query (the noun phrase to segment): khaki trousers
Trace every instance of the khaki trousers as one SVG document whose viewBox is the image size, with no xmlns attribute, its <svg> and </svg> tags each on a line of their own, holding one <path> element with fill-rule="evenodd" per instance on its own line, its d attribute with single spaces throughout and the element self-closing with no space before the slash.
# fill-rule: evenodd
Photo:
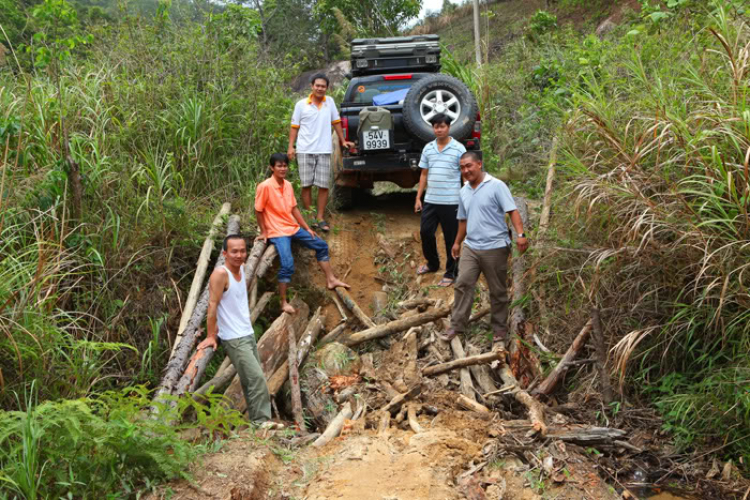
<svg viewBox="0 0 750 500">
<path fill-rule="evenodd" d="M 507 292 L 507 265 L 509 254 L 509 247 L 487 250 L 474 250 L 464 245 L 460 256 L 458 277 L 454 285 L 454 303 L 452 311 L 451 328 L 458 333 L 464 333 L 471 313 L 475 293 L 475 289 L 480 273 L 484 275 L 490 289 L 491 317 L 491 325 L 494 336 L 507 334 L 508 299 Z"/>
<path fill-rule="evenodd" d="M 265 377 L 260 362 L 254 335 L 250 334 L 244 337 L 221 341 L 234 367 L 236 368 L 247 405 L 248 417 L 250 421 L 260 423 L 270 420 L 272 416 L 270 398 Z"/>
</svg>

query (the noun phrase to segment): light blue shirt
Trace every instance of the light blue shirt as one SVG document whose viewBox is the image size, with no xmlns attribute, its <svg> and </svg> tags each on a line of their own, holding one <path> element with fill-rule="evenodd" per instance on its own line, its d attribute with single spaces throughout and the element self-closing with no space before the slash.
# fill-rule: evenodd
<svg viewBox="0 0 750 500">
<path fill-rule="evenodd" d="M 511 241 L 508 228 L 505 219 L 505 214 L 517 209 L 513 198 L 508 187 L 504 182 L 485 173 L 482 181 L 475 190 L 468 182 L 461 188 L 457 220 L 467 220 L 467 235 L 464 243 L 473 250 L 490 250 L 509 246 Z"/>
<path fill-rule="evenodd" d="M 459 191 L 461 187 L 461 176 L 459 164 L 460 157 L 466 150 L 464 146 L 452 137 L 450 142 L 439 152 L 436 139 L 425 145 L 420 160 L 419 167 L 428 170 L 427 186 L 425 198 L 425 202 L 440 205 L 457 205 L 459 201 Z"/>
</svg>

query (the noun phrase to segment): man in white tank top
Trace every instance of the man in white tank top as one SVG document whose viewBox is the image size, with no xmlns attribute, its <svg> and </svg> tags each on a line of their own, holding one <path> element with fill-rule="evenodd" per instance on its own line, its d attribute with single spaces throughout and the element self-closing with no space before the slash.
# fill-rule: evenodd
<svg viewBox="0 0 750 500">
<path fill-rule="evenodd" d="M 246 401 L 249 420 L 259 424 L 271 420 L 271 410 L 270 397 L 258 353 L 253 329 L 251 324 L 247 289 L 243 266 L 248 254 L 245 241 L 240 235 L 230 235 L 225 238 L 223 245 L 223 254 L 225 258 L 225 265 L 214 270 L 209 278 L 209 302 L 207 314 L 207 338 L 198 345 L 198 349 L 209 348 L 217 349 L 218 343 L 217 338 L 221 340 L 230 359 L 237 371 Z"/>
</svg>

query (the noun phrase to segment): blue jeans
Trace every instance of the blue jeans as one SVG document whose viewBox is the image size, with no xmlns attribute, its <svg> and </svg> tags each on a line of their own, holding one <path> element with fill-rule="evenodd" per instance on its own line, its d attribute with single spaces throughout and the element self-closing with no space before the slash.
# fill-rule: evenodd
<svg viewBox="0 0 750 500">
<path fill-rule="evenodd" d="M 315 250 L 316 254 L 316 258 L 318 262 L 329 261 L 329 248 L 326 242 L 319 237 L 315 238 L 306 230 L 300 228 L 294 235 L 283 237 L 269 238 L 270 242 L 275 245 L 280 261 L 280 268 L 278 272 L 278 281 L 281 283 L 289 283 L 294 272 L 294 260 L 292 255 L 291 246 L 293 240 L 310 249 Z"/>
</svg>

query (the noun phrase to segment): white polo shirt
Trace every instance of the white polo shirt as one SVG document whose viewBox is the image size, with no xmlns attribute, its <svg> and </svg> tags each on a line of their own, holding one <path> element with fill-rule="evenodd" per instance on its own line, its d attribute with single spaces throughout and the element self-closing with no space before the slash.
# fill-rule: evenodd
<svg viewBox="0 0 750 500">
<path fill-rule="evenodd" d="M 314 104 L 311 93 L 308 98 L 302 99 L 296 103 L 292 117 L 291 124 L 292 128 L 298 129 L 296 148 L 298 153 L 317 154 L 332 154 L 332 146 L 331 125 L 341 122 L 339 113 L 333 100 L 325 96 L 319 108 Z"/>
</svg>

